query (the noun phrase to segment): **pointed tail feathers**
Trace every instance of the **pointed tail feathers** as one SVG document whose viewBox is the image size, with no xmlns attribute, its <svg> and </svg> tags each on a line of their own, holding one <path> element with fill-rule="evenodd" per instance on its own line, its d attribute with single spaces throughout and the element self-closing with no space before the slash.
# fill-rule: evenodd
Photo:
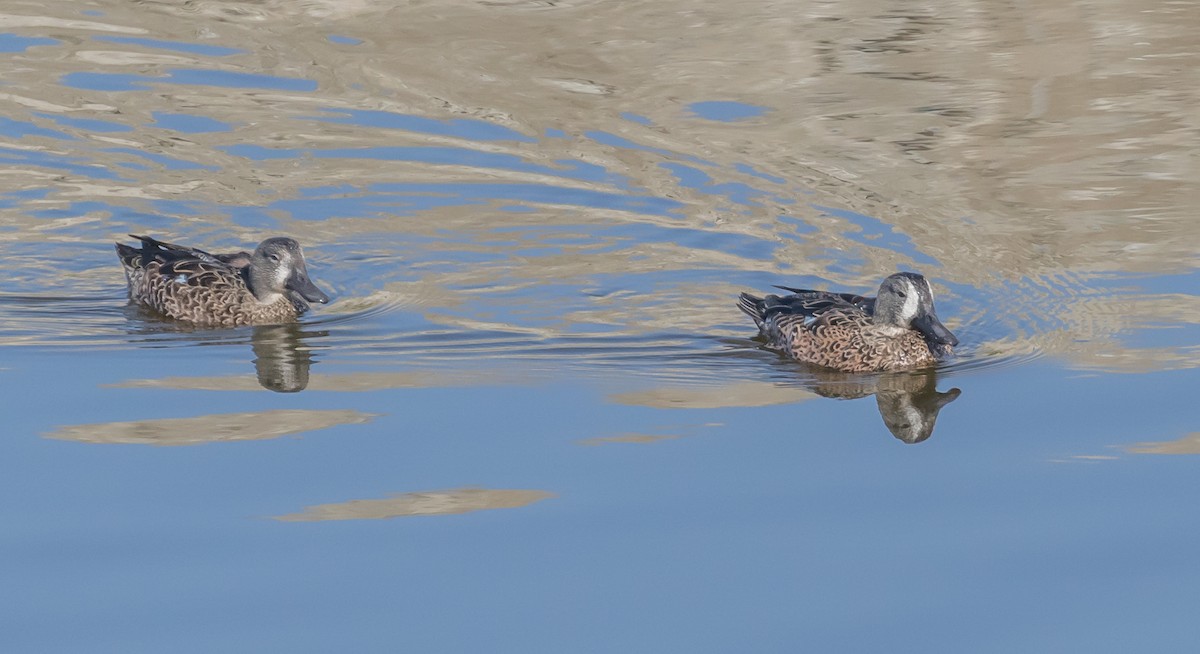
<svg viewBox="0 0 1200 654">
<path fill-rule="evenodd" d="M 766 310 L 764 299 L 742 292 L 738 300 L 738 308 L 752 318 L 760 328 L 763 326 Z"/>
</svg>

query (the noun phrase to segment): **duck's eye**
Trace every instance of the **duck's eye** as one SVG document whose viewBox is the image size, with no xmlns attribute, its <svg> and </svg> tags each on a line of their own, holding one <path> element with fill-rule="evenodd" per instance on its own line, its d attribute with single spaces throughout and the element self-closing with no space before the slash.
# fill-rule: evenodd
<svg viewBox="0 0 1200 654">
<path fill-rule="evenodd" d="M 897 291 L 897 295 L 902 299 L 906 298 L 907 296 L 905 292 L 903 291 Z"/>
<path fill-rule="evenodd" d="M 274 262 L 280 262 L 280 257 L 276 254 L 272 253 L 267 255 L 270 260 Z"/>
</svg>

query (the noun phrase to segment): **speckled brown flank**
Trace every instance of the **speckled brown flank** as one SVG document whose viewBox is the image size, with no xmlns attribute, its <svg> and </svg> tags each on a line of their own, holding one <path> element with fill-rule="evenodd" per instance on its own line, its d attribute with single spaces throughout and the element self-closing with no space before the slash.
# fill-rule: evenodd
<svg viewBox="0 0 1200 654">
<path fill-rule="evenodd" d="M 915 331 L 907 330 L 897 334 L 885 333 L 869 322 L 869 318 L 864 314 L 829 312 L 810 326 L 805 327 L 803 315 L 780 315 L 771 321 L 771 342 L 798 360 L 830 368 L 851 372 L 894 370 L 921 367 L 935 364 L 936 360 L 922 337 Z"/>
</svg>

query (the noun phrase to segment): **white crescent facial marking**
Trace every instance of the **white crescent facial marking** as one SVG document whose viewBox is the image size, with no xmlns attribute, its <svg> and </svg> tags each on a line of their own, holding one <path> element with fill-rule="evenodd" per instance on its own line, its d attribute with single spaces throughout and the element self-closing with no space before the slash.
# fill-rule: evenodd
<svg viewBox="0 0 1200 654">
<path fill-rule="evenodd" d="M 918 290 L 911 281 L 906 280 L 904 282 L 908 289 L 902 311 L 902 317 L 906 322 L 916 317 L 919 304 L 919 295 Z"/>
<path fill-rule="evenodd" d="M 291 271 L 288 268 L 281 265 L 276 271 L 276 276 L 277 282 L 280 287 L 284 286 Z"/>
</svg>

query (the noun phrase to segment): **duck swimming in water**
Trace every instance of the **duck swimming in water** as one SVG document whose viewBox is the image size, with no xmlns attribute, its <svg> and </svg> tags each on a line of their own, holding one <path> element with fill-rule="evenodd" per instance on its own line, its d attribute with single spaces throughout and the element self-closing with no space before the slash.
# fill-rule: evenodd
<svg viewBox="0 0 1200 654">
<path fill-rule="evenodd" d="M 169 318 L 204 327 L 222 327 L 257 324 L 275 324 L 293 321 L 308 308 L 308 302 L 326 303 L 330 298 L 309 280 L 303 253 L 298 243 L 291 238 L 275 237 L 264 240 L 252 253 L 213 254 L 194 248 L 167 243 L 150 237 L 130 235 L 142 242 L 140 248 L 118 243 L 116 249 L 126 275 L 132 300 Z"/>
<path fill-rule="evenodd" d="M 877 297 L 873 298 L 846 293 L 780 287 L 791 295 L 768 295 L 762 298 L 746 293 L 740 295 L 738 307 L 755 321 L 770 348 L 780 350 L 797 360 L 842 371 L 863 372 L 908 369 L 932 365 L 952 351 L 958 340 L 940 321 L 935 312 L 932 288 L 922 274 L 903 272 L 888 276 L 880 286 Z"/>
</svg>

